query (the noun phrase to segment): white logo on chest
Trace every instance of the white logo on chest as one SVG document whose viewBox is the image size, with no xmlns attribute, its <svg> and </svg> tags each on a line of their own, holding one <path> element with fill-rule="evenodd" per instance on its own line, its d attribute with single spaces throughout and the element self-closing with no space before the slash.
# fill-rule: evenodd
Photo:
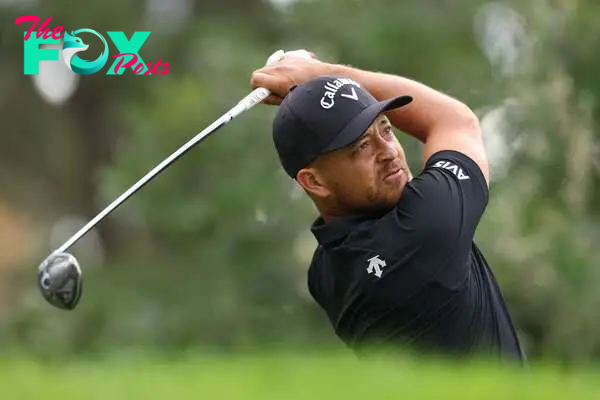
<svg viewBox="0 0 600 400">
<path fill-rule="evenodd" d="M 379 257 L 381 256 L 377 255 L 367 260 L 369 263 L 367 269 L 367 273 L 372 274 L 373 274 L 379 278 L 381 278 L 382 274 L 382 268 L 386 266 L 386 262 L 380 258 Z"/>
</svg>

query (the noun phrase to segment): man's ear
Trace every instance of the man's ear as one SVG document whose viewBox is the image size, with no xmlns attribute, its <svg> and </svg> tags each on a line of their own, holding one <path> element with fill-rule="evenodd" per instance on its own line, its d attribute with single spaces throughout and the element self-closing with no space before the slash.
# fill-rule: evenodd
<svg viewBox="0 0 600 400">
<path fill-rule="evenodd" d="M 325 182 L 321 174 L 314 168 L 305 168 L 300 170 L 296 176 L 296 181 L 308 192 L 315 196 L 320 198 L 324 198 L 329 197 L 331 193 L 329 188 Z"/>
</svg>

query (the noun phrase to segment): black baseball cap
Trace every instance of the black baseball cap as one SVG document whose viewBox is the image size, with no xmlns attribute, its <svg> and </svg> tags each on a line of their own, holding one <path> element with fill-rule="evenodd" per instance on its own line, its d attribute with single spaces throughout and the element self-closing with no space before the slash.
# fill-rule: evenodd
<svg viewBox="0 0 600 400">
<path fill-rule="evenodd" d="M 342 148 L 352 143 L 363 135 L 380 113 L 407 105 L 413 100 L 411 96 L 400 96 L 382 101 L 378 101 L 355 81 L 347 77 L 326 75 L 318 77 L 292 88 L 280 105 L 273 122 L 273 140 L 282 165 L 287 174 L 294 179 L 299 171 L 320 155 Z"/>
</svg>

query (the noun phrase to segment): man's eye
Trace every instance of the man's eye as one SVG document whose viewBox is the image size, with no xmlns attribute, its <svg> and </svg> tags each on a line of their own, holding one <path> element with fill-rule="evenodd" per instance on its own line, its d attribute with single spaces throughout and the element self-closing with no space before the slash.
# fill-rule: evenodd
<svg viewBox="0 0 600 400">
<path fill-rule="evenodd" d="M 359 150 L 361 150 L 362 151 L 367 149 L 369 145 L 369 142 L 367 141 L 362 142 L 359 146 Z"/>
</svg>

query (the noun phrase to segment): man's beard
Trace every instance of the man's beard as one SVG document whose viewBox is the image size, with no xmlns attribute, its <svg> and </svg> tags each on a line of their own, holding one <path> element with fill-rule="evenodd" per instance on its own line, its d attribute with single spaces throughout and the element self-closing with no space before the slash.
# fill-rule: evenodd
<svg viewBox="0 0 600 400">
<path fill-rule="evenodd" d="M 350 196 L 345 195 L 343 190 L 338 187 L 336 191 L 336 195 L 335 199 L 339 208 L 351 214 L 356 214 L 377 215 L 389 212 L 396 204 L 399 199 L 391 199 L 391 195 L 382 190 L 372 187 L 368 187 L 366 193 L 366 200 L 360 202 L 349 200 Z"/>
</svg>

